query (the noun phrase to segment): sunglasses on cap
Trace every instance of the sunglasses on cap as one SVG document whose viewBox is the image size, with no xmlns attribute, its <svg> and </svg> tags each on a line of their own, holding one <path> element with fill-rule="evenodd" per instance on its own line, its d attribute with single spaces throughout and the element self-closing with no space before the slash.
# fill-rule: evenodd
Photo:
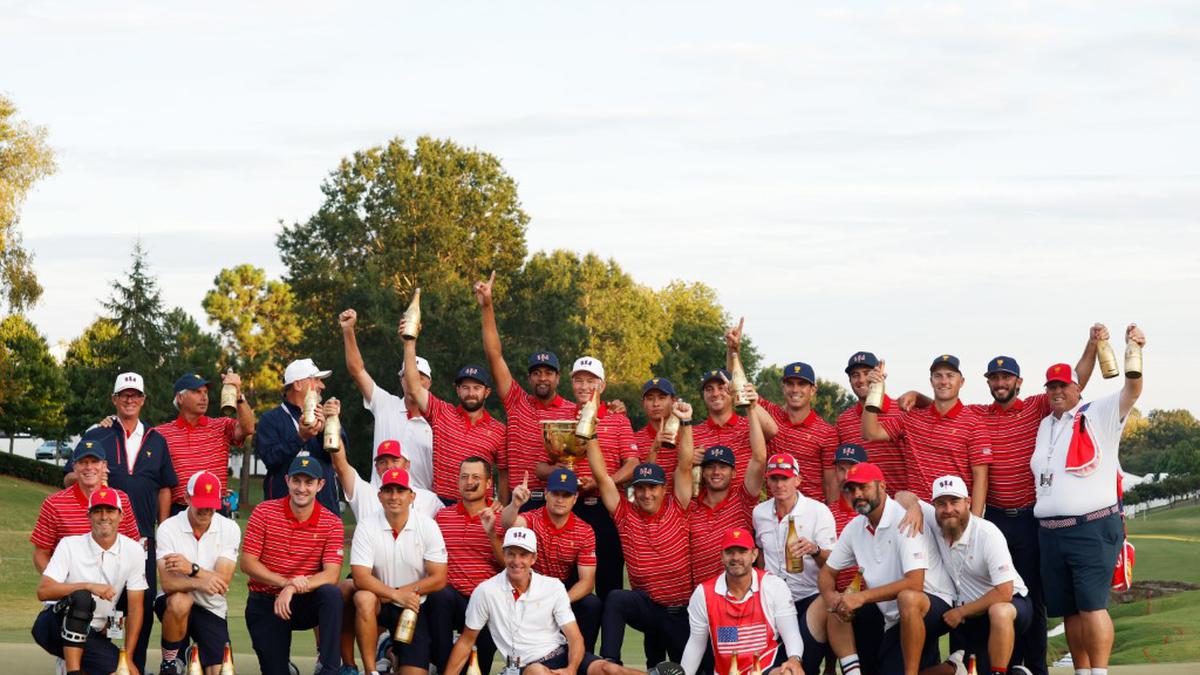
<svg viewBox="0 0 1200 675">
<path fill-rule="evenodd" d="M 796 465 L 789 461 L 784 462 L 768 463 L 765 470 L 770 471 L 780 469 L 788 471 L 794 471 L 798 469 Z"/>
</svg>

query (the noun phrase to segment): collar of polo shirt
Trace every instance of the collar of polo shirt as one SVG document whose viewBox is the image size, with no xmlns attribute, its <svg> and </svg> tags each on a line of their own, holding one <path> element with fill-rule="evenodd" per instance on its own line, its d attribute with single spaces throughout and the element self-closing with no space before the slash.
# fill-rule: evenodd
<svg viewBox="0 0 1200 675">
<path fill-rule="evenodd" d="M 944 414 L 939 412 L 936 405 L 930 405 L 929 409 L 932 415 L 935 419 L 954 419 L 960 414 L 964 407 L 961 398 L 955 401 L 955 405 Z"/>
</svg>

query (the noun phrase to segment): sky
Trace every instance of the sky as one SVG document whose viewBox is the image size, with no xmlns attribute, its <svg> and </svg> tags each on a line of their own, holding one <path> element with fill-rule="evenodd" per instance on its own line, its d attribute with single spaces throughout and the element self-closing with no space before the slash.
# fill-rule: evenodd
<svg viewBox="0 0 1200 675">
<path fill-rule="evenodd" d="M 273 240 L 283 224 L 306 220 L 321 203 L 320 184 L 342 157 L 397 137 L 440 136 L 496 155 L 519 184 L 530 251 L 564 248 L 612 257 L 642 283 L 659 288 L 675 278 L 710 284 L 732 316 L 746 316 L 746 330 L 770 362 L 808 361 L 820 376 L 839 381 L 849 354 L 867 348 L 889 360 L 889 389 L 928 389 L 927 364 L 940 353 L 962 357 L 967 401 L 988 400 L 982 372 L 989 357 L 1005 353 L 1023 364 L 1027 393 L 1037 392 L 1046 365 L 1077 359 L 1093 321 L 1111 326 L 1119 353 L 1124 325 L 1135 321 L 1145 330 L 1147 383 L 1139 408 L 1200 408 L 1195 336 L 1199 331 L 1200 249 L 1200 6 L 1193 2 L 858 2 L 854 3 L 572 2 L 334 3 L 0 2 L 0 91 L 14 100 L 24 119 L 47 127 L 59 170 L 29 194 L 20 223 L 45 294 L 30 316 L 51 342 L 69 341 L 94 319 L 140 236 L 167 303 L 205 319 L 199 302 L 220 269 L 247 262 L 284 274 Z M 1097 381 L 1091 392 L 1114 392 L 1121 381 Z"/>
</svg>

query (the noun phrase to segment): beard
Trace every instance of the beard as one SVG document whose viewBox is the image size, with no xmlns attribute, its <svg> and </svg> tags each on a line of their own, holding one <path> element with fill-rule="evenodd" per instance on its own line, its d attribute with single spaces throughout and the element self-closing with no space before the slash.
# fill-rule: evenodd
<svg viewBox="0 0 1200 675">
<path fill-rule="evenodd" d="M 483 407 L 483 400 L 462 400 L 461 404 L 464 410 L 468 412 L 475 412 Z"/>
<path fill-rule="evenodd" d="M 879 504 L 878 500 L 862 499 L 854 502 L 853 506 L 856 512 L 862 515 L 867 515 L 877 508 Z"/>
<path fill-rule="evenodd" d="M 1002 398 L 998 396 L 993 392 L 992 394 L 996 403 L 1003 404 L 1007 404 L 1019 395 L 1019 387 L 1014 387 L 1008 390 L 1007 395 Z"/>
</svg>

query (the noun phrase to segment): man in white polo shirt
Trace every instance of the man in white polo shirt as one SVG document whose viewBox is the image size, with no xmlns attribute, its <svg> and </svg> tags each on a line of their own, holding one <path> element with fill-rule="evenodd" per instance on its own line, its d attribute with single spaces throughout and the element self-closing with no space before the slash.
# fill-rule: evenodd
<svg viewBox="0 0 1200 675">
<path fill-rule="evenodd" d="M 355 532 L 351 552 L 351 571 L 356 589 L 353 598 L 355 613 L 354 629 L 367 673 L 376 675 L 376 644 L 380 625 L 392 632 L 393 661 L 406 670 L 413 669 L 427 671 L 431 656 L 428 622 L 420 611 L 427 594 L 441 589 L 446 585 L 447 552 L 441 531 L 431 518 L 412 509 L 414 495 L 407 472 L 402 469 L 393 469 L 383 473 L 378 498 L 381 507 L 365 514 Z M 395 634 L 400 616 L 406 608 L 419 612 L 414 633 L 409 642 L 400 642 Z"/>
<path fill-rule="evenodd" d="M 768 459 L 765 473 L 768 493 L 773 498 L 756 506 L 753 511 L 754 531 L 767 571 L 786 582 L 790 592 L 803 641 L 803 664 L 806 674 L 815 675 L 819 672 L 827 647 L 826 606 L 820 595 L 817 583 L 819 570 L 824 566 L 837 538 L 834 518 L 828 506 L 800 493 L 801 477 L 797 460 L 790 454 L 776 453 Z M 803 561 L 803 569 L 798 572 L 788 572 L 788 554 Z M 788 551 L 787 540 L 792 526 L 796 529 L 798 540 Z M 822 475 L 803 477 L 820 483 Z"/>
<path fill-rule="evenodd" d="M 849 468 L 842 489 L 859 515 L 847 524 L 820 573 L 819 586 L 828 608 L 842 620 L 829 623 L 830 645 L 841 663 L 844 675 L 859 675 L 860 667 L 854 644 L 852 622 L 855 610 L 868 603 L 876 603 L 884 617 L 885 627 L 879 657 L 882 673 L 912 675 L 939 662 L 938 637 L 949 630 L 941 618 L 955 600 L 953 586 L 943 566 L 932 530 L 928 527 L 914 537 L 902 531 L 905 509 L 895 500 L 888 497 L 882 471 L 873 463 L 861 463 Z M 840 593 L 835 590 L 838 572 L 853 566 L 860 567 L 866 588 L 855 592 Z"/>
<path fill-rule="evenodd" d="M 959 476 L 947 475 L 935 480 L 932 487 L 932 505 L 922 503 L 926 521 L 935 531 L 942 561 L 958 592 L 955 606 L 943 614 L 943 622 L 952 629 L 952 645 L 963 648 L 966 654 L 976 654 L 978 672 L 991 675 L 1007 673 L 1015 640 L 1029 629 L 1034 616 L 1027 586 L 1016 570 L 1004 536 L 995 524 L 983 518 L 972 515 L 969 492 L 964 481 Z M 956 652 L 949 663 L 939 665 L 926 675 L 954 675 L 961 660 Z M 1023 665 L 1012 666 L 1012 672 L 1030 673 Z"/>
<path fill-rule="evenodd" d="M 1046 610 L 1049 617 L 1065 616 L 1065 630 L 1077 675 L 1106 675 L 1113 639 L 1113 626 L 1107 607 L 1113 571 L 1124 538 L 1117 491 L 1120 439 L 1127 418 L 1143 388 L 1139 355 L 1137 371 L 1127 372 L 1122 389 L 1086 404 L 1081 399 L 1079 379 L 1067 363 L 1055 364 L 1047 370 L 1046 390 L 1052 412 L 1041 423 L 1030 465 L 1038 488 L 1034 512 L 1039 521 L 1039 541 Z M 1125 339 L 1140 353 L 1146 338 L 1136 324 L 1128 325 Z"/>
<path fill-rule="evenodd" d="M 118 525 L 127 506 L 117 490 L 102 486 L 91 494 L 88 504 L 88 514 L 91 525 L 91 533 L 65 537 L 59 542 L 42 574 L 36 597 L 48 606 L 37 616 L 31 633 L 36 643 L 52 655 L 64 659 L 67 675 L 78 675 L 85 670 L 90 673 L 112 673 L 118 666 L 118 647 L 111 641 L 113 637 L 128 636 L 122 643 L 129 653 L 135 652 L 143 618 L 143 593 L 149 588 L 145 578 L 145 552 L 139 542 L 118 533 Z M 123 623 L 114 606 L 123 591 L 127 591 L 129 612 Z M 136 666 L 129 664 L 132 674 L 137 675 Z"/>
<path fill-rule="evenodd" d="M 401 443 L 394 439 L 387 439 L 378 444 L 374 461 L 374 470 L 371 481 L 363 480 L 347 459 L 344 444 L 341 452 L 331 453 L 332 463 L 342 488 L 345 499 L 355 516 L 356 521 L 364 520 L 368 515 L 381 509 L 378 494 L 382 476 L 388 471 L 399 469 L 406 471 L 412 482 L 411 463 Z M 410 488 L 413 493 L 412 507 L 415 511 L 432 519 L 444 506 L 434 493 L 414 485 Z"/>
<path fill-rule="evenodd" d="M 222 662 L 224 647 L 229 641 L 226 594 L 236 567 L 241 537 L 240 528 L 234 521 L 215 512 L 222 507 L 220 480 L 212 472 L 202 471 L 190 477 L 186 490 L 188 508 L 163 522 L 157 529 L 157 568 L 163 592 L 155 599 L 154 610 L 162 623 L 160 675 L 172 675 L 182 671 L 182 651 L 190 638 L 198 646 L 201 666 L 215 674 Z"/>
</svg>

